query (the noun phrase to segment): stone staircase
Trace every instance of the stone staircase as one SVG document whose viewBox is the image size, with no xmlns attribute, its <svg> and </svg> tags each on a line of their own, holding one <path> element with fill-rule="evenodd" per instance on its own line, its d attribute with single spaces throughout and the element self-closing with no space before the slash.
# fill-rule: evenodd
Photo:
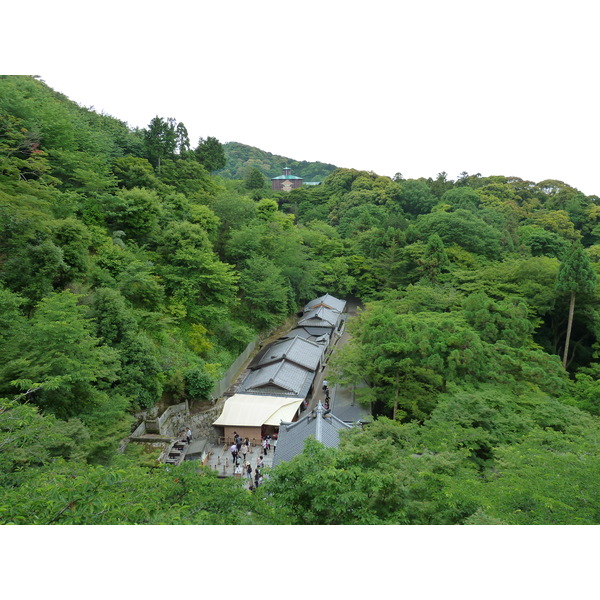
<svg viewBox="0 0 600 600">
<path fill-rule="evenodd" d="M 165 464 L 176 466 L 180 464 L 185 458 L 188 449 L 188 445 L 186 441 L 180 440 L 174 441 L 171 447 L 166 453 Z"/>
</svg>

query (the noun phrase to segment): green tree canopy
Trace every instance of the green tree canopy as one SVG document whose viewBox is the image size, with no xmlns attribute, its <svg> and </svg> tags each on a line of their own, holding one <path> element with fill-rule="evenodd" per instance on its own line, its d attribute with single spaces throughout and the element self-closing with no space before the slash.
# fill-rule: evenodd
<svg viewBox="0 0 600 600">
<path fill-rule="evenodd" d="M 194 152 L 199 163 L 206 168 L 209 173 L 222 169 L 226 164 L 226 157 L 221 143 L 214 137 L 209 136 L 205 139 L 200 137 L 198 145 L 194 150 Z"/>
<path fill-rule="evenodd" d="M 103 344 L 93 335 L 85 307 L 78 304 L 78 297 L 70 292 L 53 293 L 40 301 L 32 318 L 26 325 L 21 335 L 7 343 L 20 350 L 13 353 L 14 358 L 5 364 L 0 371 L 3 393 L 26 392 L 38 406 L 61 417 L 73 416 L 94 405 L 101 400 L 100 392 L 117 379 L 119 364 L 117 351 Z"/>
</svg>

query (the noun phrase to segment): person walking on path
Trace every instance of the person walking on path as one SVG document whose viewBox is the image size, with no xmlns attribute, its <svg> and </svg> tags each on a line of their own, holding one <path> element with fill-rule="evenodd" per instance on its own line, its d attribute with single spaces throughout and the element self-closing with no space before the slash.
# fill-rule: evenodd
<svg viewBox="0 0 600 600">
<path fill-rule="evenodd" d="M 246 443 L 244 443 L 241 447 L 241 452 L 243 457 L 244 463 L 246 460 L 246 456 L 248 452 L 248 447 Z"/>
<path fill-rule="evenodd" d="M 237 453 L 237 448 L 236 444 L 232 444 L 231 448 L 230 446 L 230 451 L 232 455 L 232 459 L 234 464 L 235 465 L 237 461 L 237 457 L 238 451 Z"/>
<path fill-rule="evenodd" d="M 264 438 L 262 444 L 263 446 L 264 454 L 266 457 L 268 450 L 268 443 L 266 438 Z"/>
<path fill-rule="evenodd" d="M 246 473 L 247 477 L 251 482 L 252 478 L 252 468 L 250 463 L 248 463 L 246 469 Z"/>
<path fill-rule="evenodd" d="M 322 384 L 322 388 L 323 392 L 326 392 L 328 388 L 328 381 L 325 379 L 324 379 Z"/>
</svg>

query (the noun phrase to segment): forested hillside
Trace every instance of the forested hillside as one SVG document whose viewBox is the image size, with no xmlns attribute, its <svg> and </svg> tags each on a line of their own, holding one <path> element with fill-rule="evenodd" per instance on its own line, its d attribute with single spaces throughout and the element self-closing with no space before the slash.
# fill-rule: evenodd
<svg viewBox="0 0 600 600">
<path fill-rule="evenodd" d="M 335 165 L 318 162 L 299 161 L 294 159 L 273 154 L 257 148 L 236 142 L 228 142 L 223 144 L 226 161 L 226 165 L 216 173 L 224 178 L 244 180 L 256 169 L 269 180 L 274 177 L 281 175 L 283 168 L 289 167 L 295 175 L 300 176 L 307 182 L 321 182 L 336 169 Z"/>
<path fill-rule="evenodd" d="M 155 117 L 144 130 L 81 107 L 32 77 L 2 76 L 0 88 L 0 522 L 49 524 L 187 523 L 210 524 L 595 524 L 600 522 L 599 339 L 600 200 L 559 181 L 529 182 L 513 176 L 447 175 L 418 179 L 389 178 L 354 169 L 334 169 L 319 186 L 274 194 L 268 187 L 266 162 L 242 173 L 216 138 L 190 141 L 185 125 L 170 117 Z M 338 450 L 310 443 L 303 454 L 273 470 L 259 493 L 248 493 L 234 478 L 222 479 L 188 461 L 170 472 L 133 444 L 118 452 L 139 410 L 188 400 L 202 404 L 219 377 L 254 336 L 275 327 L 310 299 L 324 293 L 360 299 L 366 308 L 351 323 L 352 341 L 336 356 L 336 381 L 360 386 L 357 398 L 374 406 L 374 422 L 345 436 Z M 287 165 L 307 180 L 315 180 L 332 165 Z"/>
</svg>

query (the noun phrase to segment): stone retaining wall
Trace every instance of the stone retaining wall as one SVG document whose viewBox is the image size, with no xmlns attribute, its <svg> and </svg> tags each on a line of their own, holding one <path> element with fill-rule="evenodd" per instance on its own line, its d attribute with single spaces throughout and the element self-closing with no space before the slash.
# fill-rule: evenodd
<svg viewBox="0 0 600 600">
<path fill-rule="evenodd" d="M 189 407 L 186 401 L 179 404 L 169 406 L 158 419 L 159 427 L 159 434 L 171 437 L 176 437 L 182 430 L 190 425 L 189 420 Z"/>
<path fill-rule="evenodd" d="M 191 427 L 194 439 L 204 439 L 211 444 L 217 444 L 218 442 L 219 431 L 212 424 L 219 416 L 222 410 L 223 405 L 223 401 L 219 401 L 216 405 L 207 411 L 199 414 L 193 415 L 188 419 L 191 421 Z"/>
<path fill-rule="evenodd" d="M 224 375 L 215 385 L 211 394 L 213 401 L 223 396 L 229 388 L 248 359 L 252 354 L 260 342 L 260 337 L 257 337 L 255 340 L 248 344 L 244 351 L 243 351 L 229 368 Z"/>
<path fill-rule="evenodd" d="M 146 432 L 145 420 L 142 420 L 132 433 L 131 432 L 130 438 L 134 438 L 138 437 L 143 436 Z"/>
</svg>

